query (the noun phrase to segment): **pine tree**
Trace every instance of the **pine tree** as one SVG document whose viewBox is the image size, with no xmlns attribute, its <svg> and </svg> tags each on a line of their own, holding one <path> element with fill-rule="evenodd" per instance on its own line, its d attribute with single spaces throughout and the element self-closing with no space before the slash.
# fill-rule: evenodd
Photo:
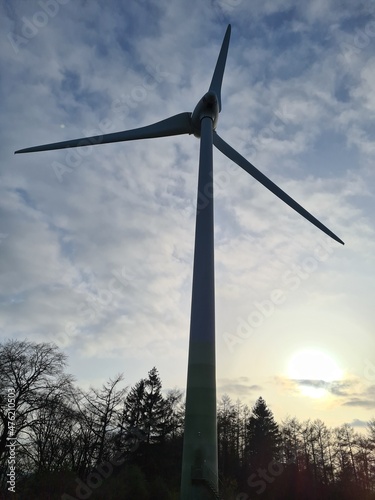
<svg viewBox="0 0 375 500">
<path fill-rule="evenodd" d="M 247 440 L 245 452 L 246 461 L 252 471 L 261 468 L 267 468 L 272 461 L 278 460 L 280 451 L 281 441 L 281 434 L 271 411 L 267 406 L 262 397 L 260 397 L 253 408 L 247 426 Z"/>
<path fill-rule="evenodd" d="M 144 413 L 146 420 L 146 440 L 148 444 L 153 443 L 160 443 L 164 442 L 167 435 L 171 429 L 171 423 L 172 411 L 170 406 L 161 393 L 162 385 L 157 369 L 154 367 L 148 374 L 148 379 L 145 380 L 145 390 Z"/>
<path fill-rule="evenodd" d="M 144 441 L 146 434 L 144 412 L 145 386 L 145 382 L 142 378 L 134 387 L 132 387 L 125 399 L 124 403 L 124 407 L 120 423 L 121 435 L 124 431 L 125 442 L 130 452 L 134 451 L 138 448 L 139 442 Z"/>
<path fill-rule="evenodd" d="M 120 427 L 124 435 L 128 450 L 132 453 L 136 451 L 143 443 L 147 445 L 160 444 L 164 442 L 166 437 L 173 427 L 173 406 L 171 400 L 162 396 L 162 384 L 157 369 L 154 368 L 148 372 L 148 378 L 140 380 L 129 392 L 125 399 L 123 413 L 120 423 Z"/>
</svg>

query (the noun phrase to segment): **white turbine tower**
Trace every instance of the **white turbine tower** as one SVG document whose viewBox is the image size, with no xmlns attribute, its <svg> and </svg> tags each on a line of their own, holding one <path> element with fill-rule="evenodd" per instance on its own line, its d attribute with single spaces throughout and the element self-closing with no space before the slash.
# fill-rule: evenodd
<svg viewBox="0 0 375 500">
<path fill-rule="evenodd" d="M 214 272 L 213 194 L 204 209 L 197 210 L 195 240 L 188 367 L 181 489 L 181 500 L 198 500 L 219 499 L 218 482 L 216 408 L 215 327 Z M 114 133 L 77 139 L 22 149 L 15 153 L 25 153 L 59 149 L 185 134 L 193 134 L 200 139 L 198 194 L 203 192 L 207 185 L 212 186 L 213 170 L 213 145 L 262 184 L 284 202 L 333 239 L 342 244 L 344 242 L 275 184 L 220 137 L 216 131 L 219 114 L 221 110 L 221 89 L 230 38 L 231 29 L 230 24 L 226 31 L 209 89 L 199 102 L 192 113 L 188 112 L 181 113 L 151 125 L 135 129 Z"/>
</svg>

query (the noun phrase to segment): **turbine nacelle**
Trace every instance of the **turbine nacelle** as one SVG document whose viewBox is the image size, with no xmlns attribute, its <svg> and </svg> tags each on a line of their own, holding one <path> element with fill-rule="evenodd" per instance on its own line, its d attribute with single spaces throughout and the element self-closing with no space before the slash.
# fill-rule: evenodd
<svg viewBox="0 0 375 500">
<path fill-rule="evenodd" d="M 191 118 L 194 136 L 199 138 L 201 134 L 201 120 L 205 117 L 210 117 L 213 122 L 213 129 L 215 130 L 217 125 L 219 114 L 219 103 L 218 98 L 215 92 L 210 90 L 206 93 L 198 103 L 193 112 Z"/>
</svg>

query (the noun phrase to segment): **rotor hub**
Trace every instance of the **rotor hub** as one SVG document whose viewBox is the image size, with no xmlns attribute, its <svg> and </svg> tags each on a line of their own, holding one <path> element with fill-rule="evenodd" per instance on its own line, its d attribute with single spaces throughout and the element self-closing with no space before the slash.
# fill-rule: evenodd
<svg viewBox="0 0 375 500">
<path fill-rule="evenodd" d="M 195 136 L 200 137 L 201 124 L 201 120 L 205 117 L 210 117 L 213 122 L 213 129 L 216 129 L 219 113 L 219 105 L 217 96 L 215 92 L 209 90 L 202 98 L 198 103 L 195 109 L 192 114 L 192 124 Z"/>
</svg>

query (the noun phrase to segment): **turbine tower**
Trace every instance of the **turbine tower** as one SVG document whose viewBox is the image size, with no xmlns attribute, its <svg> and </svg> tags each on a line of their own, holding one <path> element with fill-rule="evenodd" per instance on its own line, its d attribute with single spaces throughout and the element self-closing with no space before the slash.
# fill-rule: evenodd
<svg viewBox="0 0 375 500">
<path fill-rule="evenodd" d="M 205 208 L 198 210 L 199 203 L 197 203 L 191 313 L 185 420 L 181 486 L 181 500 L 200 500 L 219 499 L 218 476 L 216 406 L 215 321 L 214 276 L 214 238 L 213 234 L 214 206 L 212 193 Z M 200 100 L 192 113 L 184 112 L 148 126 L 120 132 L 71 140 L 28 148 L 16 151 L 16 153 L 25 153 L 152 138 L 186 134 L 194 134 L 200 141 L 199 171 L 198 180 L 198 195 L 203 192 L 206 186 L 212 186 L 213 172 L 213 146 L 246 171 L 280 199 L 326 234 L 338 242 L 344 244 L 337 236 L 255 167 L 220 137 L 216 131 L 221 105 L 221 89 L 230 38 L 231 27 L 228 25 L 208 92 Z"/>
</svg>

